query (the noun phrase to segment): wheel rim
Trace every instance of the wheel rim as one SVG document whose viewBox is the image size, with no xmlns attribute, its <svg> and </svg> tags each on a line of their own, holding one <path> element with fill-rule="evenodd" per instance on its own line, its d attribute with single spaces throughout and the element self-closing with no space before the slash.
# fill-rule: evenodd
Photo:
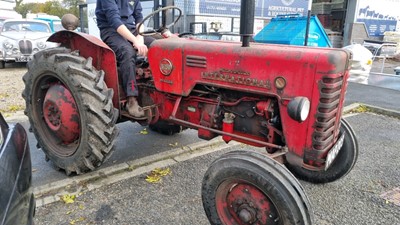
<svg viewBox="0 0 400 225">
<path fill-rule="evenodd" d="M 257 187 L 249 182 L 241 180 L 229 180 L 222 183 L 218 188 L 216 194 L 216 209 L 222 224 L 237 224 L 241 225 L 252 224 L 269 225 L 280 224 L 280 217 L 277 209 L 268 196 Z"/>
<path fill-rule="evenodd" d="M 40 134 L 44 137 L 46 137 L 46 141 L 50 146 L 49 150 L 58 155 L 64 157 L 73 155 L 76 151 L 79 145 L 81 131 L 80 116 L 77 104 L 71 92 L 61 80 L 51 75 L 45 75 L 33 86 L 32 97 L 37 103 L 32 104 L 33 110 L 33 116 L 36 117 L 35 121 L 44 121 L 36 124 L 35 127 Z"/>
</svg>

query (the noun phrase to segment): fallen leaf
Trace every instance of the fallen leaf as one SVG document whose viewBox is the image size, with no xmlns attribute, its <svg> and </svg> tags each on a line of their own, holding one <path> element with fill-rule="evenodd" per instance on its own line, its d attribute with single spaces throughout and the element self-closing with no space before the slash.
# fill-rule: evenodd
<svg viewBox="0 0 400 225">
<path fill-rule="evenodd" d="M 155 183 L 160 181 L 161 180 L 161 176 L 155 174 L 151 174 L 147 176 L 145 180 L 150 183 Z"/>
<path fill-rule="evenodd" d="M 160 181 L 162 177 L 167 175 L 171 173 L 170 169 L 168 168 L 164 169 L 156 168 L 153 170 L 152 170 L 150 174 L 146 176 L 145 180 L 150 183 L 156 183 Z"/>
<path fill-rule="evenodd" d="M 148 133 L 147 129 L 145 127 L 141 132 L 140 130 L 140 134 L 147 135 Z"/>
<path fill-rule="evenodd" d="M 168 145 L 174 147 L 178 146 L 178 142 L 174 142 L 176 143 L 171 143 Z"/>
<path fill-rule="evenodd" d="M 64 202 L 64 203 L 69 204 L 74 203 L 74 201 L 76 197 L 77 196 L 73 195 L 66 194 L 62 196 L 61 195 L 61 200 L 65 201 Z"/>
<path fill-rule="evenodd" d="M 79 205 L 79 209 L 82 210 L 84 209 L 84 206 L 83 205 Z"/>
<path fill-rule="evenodd" d="M 153 170 L 153 172 L 161 176 L 165 176 L 169 174 L 170 174 L 171 170 L 170 172 L 170 168 L 163 169 L 157 168 Z"/>
</svg>

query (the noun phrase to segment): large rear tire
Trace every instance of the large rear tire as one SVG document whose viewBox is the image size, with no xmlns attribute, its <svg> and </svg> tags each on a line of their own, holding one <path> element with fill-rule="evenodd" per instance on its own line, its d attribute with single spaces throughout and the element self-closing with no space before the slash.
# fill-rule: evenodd
<svg viewBox="0 0 400 225">
<path fill-rule="evenodd" d="M 112 100 L 113 90 L 108 88 L 104 81 L 104 71 L 98 71 L 93 67 L 91 58 L 85 59 L 77 53 L 65 48 L 53 48 L 38 52 L 28 64 L 28 71 L 23 77 L 26 89 L 22 92 L 26 102 L 26 109 L 25 113 L 29 118 L 31 129 L 38 141 L 38 145 L 52 162 L 59 168 L 64 169 L 68 176 L 73 172 L 78 174 L 93 170 L 102 164 L 114 149 L 114 141 L 117 135 L 115 123 L 118 112 L 113 106 Z"/>
<path fill-rule="evenodd" d="M 335 181 L 347 175 L 353 168 L 356 162 L 358 157 L 359 149 L 357 139 L 355 133 L 348 122 L 344 119 L 342 119 L 341 122 L 340 134 L 345 134 L 344 141 L 342 147 L 337 156 L 330 167 L 326 170 L 318 171 L 313 171 L 297 166 L 286 164 L 289 170 L 298 178 L 308 182 L 315 183 L 327 183 Z"/>
<path fill-rule="evenodd" d="M 312 212 L 310 203 L 302 187 L 295 177 L 282 165 L 267 156 L 254 152 L 237 151 L 228 153 L 224 155 L 212 163 L 205 175 L 203 180 L 202 193 L 203 206 L 210 223 L 213 225 L 240 225 L 251 224 L 308 225 L 312 224 Z"/>
</svg>

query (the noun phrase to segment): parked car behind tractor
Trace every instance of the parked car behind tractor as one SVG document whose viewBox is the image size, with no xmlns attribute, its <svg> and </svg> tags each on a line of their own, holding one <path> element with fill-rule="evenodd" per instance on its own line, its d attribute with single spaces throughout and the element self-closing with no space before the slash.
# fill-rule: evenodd
<svg viewBox="0 0 400 225">
<path fill-rule="evenodd" d="M 0 69 L 5 67 L 5 62 L 26 62 L 32 59 L 33 55 L 38 52 L 44 49 L 54 47 L 57 45 L 54 43 L 46 42 L 52 33 L 48 23 L 43 21 L 38 20 L 20 19 L 9 19 L 4 21 L 0 35 Z"/>
<path fill-rule="evenodd" d="M 148 60 L 138 60 L 136 75 L 139 91 L 139 101 L 146 111 L 146 118 L 137 121 L 124 110 L 126 99 L 118 77 L 118 63 L 112 50 L 100 40 L 88 34 L 69 31 L 59 31 L 48 39 L 61 45 L 57 48 L 47 49 L 36 54 L 33 60 L 28 63 L 28 72 L 24 75 L 25 89 L 23 95 L 26 101 L 26 112 L 39 146 L 46 153 L 46 158 L 68 174 L 75 173 L 79 174 L 94 170 L 99 167 L 113 150 L 116 136 L 116 123 L 129 120 L 151 126 L 154 130 L 171 134 L 181 131 L 181 127 L 197 129 L 199 137 L 208 140 L 220 135 L 227 142 L 234 140 L 266 149 L 264 154 L 247 151 L 239 151 L 227 153 L 212 163 L 203 179 L 202 192 L 203 205 L 211 224 L 312 224 L 312 210 L 305 192 L 295 177 L 317 183 L 324 183 L 334 181 L 346 175 L 354 166 L 359 152 L 356 137 L 350 126 L 342 117 L 343 104 L 347 86 L 350 54 L 341 49 L 300 47 L 250 43 L 254 18 L 254 1 L 242 1 L 241 14 L 241 26 L 242 42 L 211 41 L 178 37 L 155 40 L 149 49 Z M 144 22 L 161 11 L 173 9 L 181 13 L 180 9 L 171 6 L 157 10 L 145 18 Z M 142 35 L 149 35 L 164 31 L 178 21 L 179 15 L 173 23 Z"/>
</svg>

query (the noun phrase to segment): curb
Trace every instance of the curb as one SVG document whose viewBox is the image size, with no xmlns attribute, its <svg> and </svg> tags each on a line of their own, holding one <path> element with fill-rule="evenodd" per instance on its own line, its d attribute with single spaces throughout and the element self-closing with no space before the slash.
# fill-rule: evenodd
<svg viewBox="0 0 400 225">
<path fill-rule="evenodd" d="M 83 192 L 90 191 L 98 188 L 134 177 L 151 171 L 157 168 L 163 168 L 204 155 L 240 145 L 241 143 L 233 141 L 227 144 L 220 138 L 216 138 L 215 140 L 198 142 L 179 148 L 169 151 L 135 160 L 104 168 L 85 174 L 50 183 L 48 184 L 32 188 L 36 199 L 36 206 L 38 207 L 59 201 L 62 195 L 67 194 L 79 195 Z"/>
<path fill-rule="evenodd" d="M 6 121 L 9 122 L 22 122 L 27 121 L 29 120 L 27 116 L 25 115 L 23 110 L 19 110 L 21 111 L 17 111 L 11 114 L 10 116 L 4 117 Z M 4 114 L 2 115 L 4 116 Z"/>
<path fill-rule="evenodd" d="M 400 112 L 398 111 L 387 109 L 379 107 L 361 103 L 353 103 L 353 104 L 346 106 L 343 109 L 343 115 L 345 115 L 349 116 L 352 114 L 357 114 L 361 113 L 370 112 L 377 114 L 382 115 L 393 117 L 399 119 L 400 119 Z M 363 108 L 365 109 L 361 112 L 353 112 L 358 108 Z"/>
</svg>

